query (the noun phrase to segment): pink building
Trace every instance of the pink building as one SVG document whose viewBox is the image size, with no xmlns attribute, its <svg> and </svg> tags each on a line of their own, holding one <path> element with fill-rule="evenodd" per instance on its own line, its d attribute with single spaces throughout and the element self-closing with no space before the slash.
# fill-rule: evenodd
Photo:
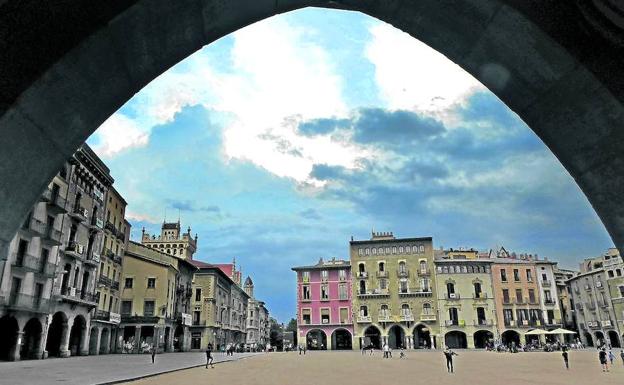
<svg viewBox="0 0 624 385">
<path fill-rule="evenodd" d="M 352 350 L 353 336 L 351 282 L 351 269 L 349 261 L 332 259 L 324 262 L 322 258 L 316 265 L 295 267 L 291 269 L 297 273 L 297 301 L 298 343 L 301 347 L 304 343 L 310 350 Z"/>
</svg>

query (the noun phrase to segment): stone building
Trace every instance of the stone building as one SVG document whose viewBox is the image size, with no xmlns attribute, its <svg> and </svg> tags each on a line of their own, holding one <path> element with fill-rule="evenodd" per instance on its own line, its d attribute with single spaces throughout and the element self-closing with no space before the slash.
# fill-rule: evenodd
<svg viewBox="0 0 624 385">
<path fill-rule="evenodd" d="M 317 264 L 309 266 L 301 266 L 292 268 L 297 274 L 297 341 L 300 346 L 306 346 L 311 350 L 350 350 L 353 346 L 352 293 L 351 265 L 349 261 L 332 259 L 325 261 L 321 258 Z"/>
<path fill-rule="evenodd" d="M 248 275 L 244 283 L 244 289 L 249 297 L 247 309 L 247 318 L 246 337 L 245 348 L 249 351 L 255 351 L 262 350 L 269 341 L 267 332 L 268 324 L 268 311 L 265 306 L 265 302 L 256 299 L 254 295 L 254 283 Z"/>
<path fill-rule="evenodd" d="M 231 343 L 243 348 L 246 340 L 246 328 L 249 296 L 240 285 L 234 281 L 220 268 L 214 265 L 195 260 L 190 261 L 198 270 L 194 273 L 192 305 L 191 348 L 195 350 L 205 349 L 208 343 L 212 343 L 215 348 L 221 350 Z"/>
<path fill-rule="evenodd" d="M 355 346 L 360 347 L 370 345 L 380 348 L 386 341 L 392 349 L 401 346 L 407 348 L 434 347 L 438 345 L 437 337 L 439 333 L 437 321 L 437 309 L 435 277 L 433 273 L 434 255 L 431 237 L 396 239 L 392 233 L 373 233 L 370 240 L 358 241 L 350 240 L 350 259 L 352 268 L 353 312 L 355 316 L 354 329 Z"/>
<path fill-rule="evenodd" d="M 578 329 L 572 298 L 571 289 L 567 282 L 570 279 L 575 276 L 578 272 L 570 270 L 558 268 L 554 268 L 554 273 L 557 296 L 561 313 L 561 319 L 563 326 L 565 329 L 574 331 Z M 565 338 L 569 341 L 573 341 L 576 336 L 568 336 Z"/>
<path fill-rule="evenodd" d="M 198 238 L 196 233 L 194 239 L 191 235 L 191 229 L 189 226 L 186 233 L 181 233 L 180 220 L 176 222 L 163 222 L 160 236 L 153 235 L 151 236 L 142 229 L 141 243 L 146 246 L 157 249 L 161 252 L 168 254 L 181 259 L 191 259 L 196 251 Z"/>
<path fill-rule="evenodd" d="M 540 293 L 540 307 L 542 311 L 543 327 L 548 330 L 563 327 L 562 313 L 558 299 L 558 294 L 556 286 L 556 282 L 555 271 L 557 266 L 556 262 L 540 259 L 535 255 L 533 259 L 536 271 L 536 277 Z"/>
<path fill-rule="evenodd" d="M 130 224 L 125 219 L 125 211 L 127 203 L 112 185 L 108 190 L 105 197 L 105 219 L 104 224 L 99 226 L 104 228 L 104 240 L 100 257 L 100 262 L 97 274 L 97 293 L 98 305 L 92 317 L 92 326 L 90 332 L 89 354 L 94 355 L 120 352 L 122 335 L 118 335 L 118 326 L 121 321 L 120 310 L 120 284 L 122 272 L 122 260 L 129 240 Z"/>
<path fill-rule="evenodd" d="M 621 307 L 620 301 L 616 300 L 612 303 L 610 290 L 612 285 L 617 295 L 617 273 L 619 269 L 621 275 L 624 268 L 620 257 L 616 250 L 611 250 L 599 257 L 586 259 L 580 265 L 580 273 L 567 281 L 571 290 L 580 339 L 587 346 L 597 346 L 607 343 L 617 347 L 621 346 L 620 333 L 616 322 L 618 318 L 614 306 Z M 613 274 L 613 285 L 609 281 L 609 275 Z"/>
<path fill-rule="evenodd" d="M 122 334 L 122 344 L 130 346 L 124 351 L 139 352 L 144 351 L 146 347 L 155 346 L 159 352 L 170 352 L 176 350 L 188 351 L 190 338 L 189 326 L 184 316 L 191 307 L 191 285 L 196 267 L 187 261 L 132 241 L 128 243 L 124 258 L 122 279 L 120 336 Z"/>
<path fill-rule="evenodd" d="M 488 258 L 481 258 L 476 250 L 455 250 L 451 249 L 440 255 L 436 255 L 435 268 L 440 328 L 440 339 L 444 341 L 445 346 L 452 348 L 484 348 L 488 342 L 493 342 L 497 331 L 495 303 L 492 289 L 491 268 L 492 261 Z"/>
</svg>

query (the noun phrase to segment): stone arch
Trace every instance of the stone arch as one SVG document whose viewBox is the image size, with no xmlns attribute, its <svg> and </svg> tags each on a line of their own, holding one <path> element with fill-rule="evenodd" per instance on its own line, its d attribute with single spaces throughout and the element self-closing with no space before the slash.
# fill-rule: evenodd
<svg viewBox="0 0 624 385">
<path fill-rule="evenodd" d="M 48 332 L 46 345 L 46 349 L 50 357 L 59 357 L 66 353 L 61 350 L 64 338 L 68 332 L 68 319 L 64 312 L 58 312 L 53 315 L 51 324 L 48 329 Z"/>
<path fill-rule="evenodd" d="M 454 349 L 463 349 L 467 348 L 467 337 L 465 333 L 461 331 L 456 330 L 445 333 L 445 343 L 446 347 Z"/>
<path fill-rule="evenodd" d="M 413 341 L 413 345 L 415 349 L 422 348 L 428 348 L 428 349 L 432 348 L 432 340 L 431 331 L 428 325 L 420 323 L 413 328 L 412 333 Z"/>
<path fill-rule="evenodd" d="M 24 327 L 20 355 L 20 359 L 36 359 L 41 357 L 41 345 L 43 329 L 40 320 L 37 318 L 31 318 Z"/>
<path fill-rule="evenodd" d="M 584 335 L 586 341 L 585 345 L 588 347 L 592 347 L 594 346 L 594 342 L 593 337 L 590 332 L 585 332 Z"/>
<path fill-rule="evenodd" d="M 11 361 L 18 359 L 18 348 L 17 344 L 18 340 L 18 335 L 20 330 L 18 322 L 14 316 L 6 315 L 0 318 L 0 360 Z"/>
<path fill-rule="evenodd" d="M 376 349 L 381 349 L 382 335 L 380 329 L 374 325 L 369 325 L 364 331 L 362 335 L 363 339 L 361 343 L 361 347 L 366 347 L 371 346 Z"/>
<path fill-rule="evenodd" d="M 98 337 L 100 336 L 100 332 L 99 328 L 95 326 L 91 328 L 89 336 L 89 354 L 91 355 L 95 355 L 99 354 Z"/>
<path fill-rule="evenodd" d="M 520 345 L 520 334 L 517 332 L 513 330 L 505 330 L 501 335 L 501 340 L 504 345 L 509 346 L 513 343 L 516 347 Z"/>
<path fill-rule="evenodd" d="M 406 332 L 404 326 L 397 324 L 393 324 L 388 330 L 388 346 L 392 349 L 398 349 L 401 347 L 406 348 Z"/>
<path fill-rule="evenodd" d="M 110 329 L 108 327 L 104 327 L 101 331 L 99 349 L 99 354 L 108 354 L 109 350 L 111 335 Z"/>
<path fill-rule="evenodd" d="M 601 346 L 606 343 L 605 337 L 603 332 L 601 331 L 597 331 L 594 333 L 596 344 L 596 346 L 600 347 Z"/>
<path fill-rule="evenodd" d="M 613 330 L 611 330 L 607 332 L 608 339 L 610 344 L 613 348 L 620 348 L 621 346 L 620 340 L 617 332 Z"/>
<path fill-rule="evenodd" d="M 331 337 L 331 350 L 352 350 L 352 333 L 348 330 L 344 328 L 337 328 L 332 332 Z"/>
<path fill-rule="evenodd" d="M 307 349 L 312 350 L 327 350 L 327 336 L 324 330 L 318 329 L 313 329 L 308 331 L 306 335 L 306 341 Z"/>
<path fill-rule="evenodd" d="M 87 327 L 85 318 L 81 314 L 74 317 L 72 325 L 70 331 L 70 335 L 68 348 L 71 356 L 76 356 L 82 354 L 82 347 L 83 345 Z"/>
<path fill-rule="evenodd" d="M 474 341 L 474 347 L 479 349 L 486 348 L 486 344 L 493 342 L 494 336 L 494 335 L 491 331 L 485 330 L 479 330 L 474 333 L 473 337 Z"/>
<path fill-rule="evenodd" d="M 610 13 L 602 11 L 607 0 L 560 2 L 545 8 L 538 2 L 516 2 L 509 0 L 493 0 L 485 5 L 466 0 L 456 2 L 452 8 L 441 2 L 401 2 L 288 0 L 258 3 L 236 0 L 226 2 L 182 0 L 176 2 L 139 0 L 123 5 L 113 3 L 91 8 L 78 6 L 78 0 L 72 0 L 56 8 L 52 18 L 47 10 L 22 7 L 0 15 L 0 24 L 7 25 L 12 32 L 4 43 L 10 58 L 1 67 L 2 78 L 13 79 L 5 91 L 0 111 L 0 125 L 3 137 L 13 139 L 0 142 L 0 163 L 9 165 L 0 172 L 0 196 L 10 197 L 0 213 L 4 225 L 0 229 L 0 243 L 6 246 L 37 197 L 68 156 L 108 117 L 135 93 L 166 69 L 205 45 L 246 25 L 280 13 L 308 6 L 325 6 L 360 11 L 396 26 L 440 52 L 469 72 L 489 88 L 527 123 L 553 152 L 576 181 L 602 220 L 618 249 L 624 245 L 624 199 L 619 192 L 624 190 L 624 163 L 618 147 L 624 136 L 619 128 L 624 107 L 624 81 L 613 75 L 624 64 L 621 32 L 613 27 L 623 7 L 609 0 Z M 605 54 L 589 59 L 588 46 Z M 160 27 L 157 34 L 151 27 L 157 19 Z M 75 9 L 80 9 L 80 20 L 75 20 Z M 569 138 L 584 137 L 582 143 Z M 20 161 L 21 168 L 10 167 Z M 48 162 L 36 162 L 42 156 Z M 36 146 L 19 144 L 35 142 Z"/>
</svg>

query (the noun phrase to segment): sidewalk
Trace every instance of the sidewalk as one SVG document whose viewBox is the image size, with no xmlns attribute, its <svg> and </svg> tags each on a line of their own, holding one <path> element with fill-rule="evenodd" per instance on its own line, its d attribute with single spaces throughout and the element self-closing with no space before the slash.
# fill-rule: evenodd
<svg viewBox="0 0 624 385">
<path fill-rule="evenodd" d="M 14 362 L 0 362 L 0 385 L 39 385 L 57 383 L 72 385 L 101 384 L 132 379 L 205 364 L 205 352 L 191 352 L 189 353 L 168 353 L 156 355 L 156 364 L 151 364 L 151 356 L 147 354 L 121 354 L 94 356 L 74 357 L 63 359 L 57 358 L 42 360 L 33 360 Z M 215 363 L 231 361 L 256 355 L 263 353 L 235 353 L 233 357 L 228 357 L 223 353 L 213 354 Z"/>
</svg>

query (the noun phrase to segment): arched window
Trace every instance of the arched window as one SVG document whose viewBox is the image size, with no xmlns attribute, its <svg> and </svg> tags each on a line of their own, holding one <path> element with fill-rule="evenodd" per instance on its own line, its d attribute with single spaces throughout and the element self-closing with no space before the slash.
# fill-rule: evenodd
<svg viewBox="0 0 624 385">
<path fill-rule="evenodd" d="M 426 250 L 425 249 L 424 245 L 420 245 L 420 246 L 419 248 L 421 253 L 422 253 Z"/>
<path fill-rule="evenodd" d="M 360 292 L 360 294 L 366 294 L 366 284 L 364 280 L 361 280 L 359 284 Z"/>
<path fill-rule="evenodd" d="M 618 268 L 617 270 L 616 268 L 616 274 L 618 277 L 622 276 L 622 270 Z"/>
<path fill-rule="evenodd" d="M 378 254 L 382 255 L 384 253 L 384 249 L 381 247 L 379 247 L 378 250 Z"/>
<path fill-rule="evenodd" d="M 414 245 L 412 249 L 413 254 L 414 253 L 418 253 L 418 246 L 416 245 Z"/>
<path fill-rule="evenodd" d="M 432 313 L 432 308 L 430 303 L 424 303 L 422 307 L 422 313 L 426 315 L 431 315 Z"/>
<path fill-rule="evenodd" d="M 383 262 L 379 262 L 378 266 L 379 268 L 379 272 L 384 272 L 385 270 L 385 263 Z"/>
<path fill-rule="evenodd" d="M 447 293 L 449 298 L 454 298 L 455 294 L 455 288 L 454 283 L 450 282 L 449 281 L 446 285 L 447 289 Z"/>
<path fill-rule="evenodd" d="M 386 304 L 382 304 L 380 308 L 380 315 L 383 319 L 384 318 L 388 317 L 389 313 L 388 312 L 388 305 Z"/>
<path fill-rule="evenodd" d="M 400 261 L 398 266 L 398 270 L 400 274 L 405 274 L 407 272 L 406 265 L 405 261 Z"/>
<path fill-rule="evenodd" d="M 614 273 L 613 270 L 610 270 L 606 273 L 608 273 L 608 277 L 610 278 L 613 278 L 614 277 Z"/>
<path fill-rule="evenodd" d="M 365 265 L 364 263 L 360 263 L 358 266 L 358 270 L 360 273 L 364 273 L 365 271 Z"/>
<path fill-rule="evenodd" d="M 420 272 L 424 274 L 427 272 L 427 265 L 426 261 L 420 261 Z"/>
<path fill-rule="evenodd" d="M 368 310 L 367 306 L 360 306 L 360 316 L 366 317 L 367 315 L 368 317 Z"/>
<path fill-rule="evenodd" d="M 372 254 L 375 255 L 377 254 L 377 249 L 376 248 L 372 248 Z"/>
<path fill-rule="evenodd" d="M 403 253 L 404 251 L 404 247 L 403 246 L 399 246 L 399 253 Z"/>
<path fill-rule="evenodd" d="M 409 304 L 402 304 L 401 309 L 401 314 L 405 316 L 410 315 L 411 315 L 411 312 Z"/>
<path fill-rule="evenodd" d="M 368 248 L 365 249 L 365 254 L 368 255 L 370 255 L 370 249 Z"/>
</svg>

